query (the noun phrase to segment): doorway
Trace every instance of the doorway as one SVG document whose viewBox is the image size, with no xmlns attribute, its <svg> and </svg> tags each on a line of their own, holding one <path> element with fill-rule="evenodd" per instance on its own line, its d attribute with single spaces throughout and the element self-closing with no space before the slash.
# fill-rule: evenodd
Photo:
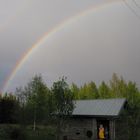
<svg viewBox="0 0 140 140">
<path fill-rule="evenodd" d="M 103 119 L 99 120 L 101 119 L 97 120 L 97 137 L 99 140 L 99 129 L 100 125 L 103 125 L 104 129 L 104 132 L 105 140 L 109 140 L 110 136 L 108 135 L 110 134 L 109 130 L 110 132 L 109 127 L 109 120 L 101 120 Z"/>
</svg>

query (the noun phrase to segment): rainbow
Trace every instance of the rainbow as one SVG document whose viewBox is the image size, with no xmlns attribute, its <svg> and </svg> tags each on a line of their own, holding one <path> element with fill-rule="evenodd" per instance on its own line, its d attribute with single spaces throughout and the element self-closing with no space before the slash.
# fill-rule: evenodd
<svg viewBox="0 0 140 140">
<path fill-rule="evenodd" d="M 2 88 L 2 93 L 8 92 L 7 91 L 9 86 L 16 74 L 20 69 L 23 64 L 24 66 L 24 64 L 35 51 L 43 44 L 44 44 L 47 39 L 51 37 L 56 33 L 60 31 L 65 27 L 72 24 L 73 23 L 75 23 L 80 18 L 84 17 L 89 14 L 96 11 L 101 9 L 114 3 L 115 2 L 119 2 L 123 0 L 107 0 L 109 1 L 105 1 L 104 3 L 93 6 L 78 14 L 67 19 L 66 19 L 60 23 L 55 27 L 53 28 L 42 36 L 30 49 L 25 52 L 16 64 L 9 76 L 7 77 L 4 83 L 3 90 Z"/>
</svg>

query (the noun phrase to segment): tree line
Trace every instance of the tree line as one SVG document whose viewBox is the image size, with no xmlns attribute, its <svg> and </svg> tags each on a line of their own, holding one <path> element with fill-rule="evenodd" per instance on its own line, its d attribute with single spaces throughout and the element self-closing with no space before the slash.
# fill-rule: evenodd
<svg viewBox="0 0 140 140">
<path fill-rule="evenodd" d="M 96 99 L 117 98 L 127 98 L 127 105 L 125 110 L 122 115 L 118 121 L 118 132 L 124 135 L 118 135 L 118 139 L 126 139 L 131 140 L 140 138 L 139 134 L 140 130 L 140 92 L 135 82 L 129 81 L 128 82 L 123 79 L 123 77 L 119 77 L 117 74 L 113 74 L 111 79 L 108 83 L 104 81 L 98 86 L 92 81 L 81 86 L 80 87 L 73 83 L 70 85 L 67 84 L 65 77 L 60 78 L 58 81 L 54 82 L 50 89 L 43 80 L 42 76 L 38 75 L 32 78 L 26 86 L 21 88 L 21 87 L 16 89 L 15 93 L 11 94 L 4 94 L 0 96 L 0 123 L 18 123 L 23 125 L 27 125 L 32 124 L 34 131 L 37 125 L 42 125 L 55 124 L 58 129 L 56 129 L 58 135 L 59 134 L 60 128 L 66 117 L 71 115 L 74 108 L 74 100 Z M 125 128 L 121 130 L 119 129 L 122 124 Z"/>
</svg>

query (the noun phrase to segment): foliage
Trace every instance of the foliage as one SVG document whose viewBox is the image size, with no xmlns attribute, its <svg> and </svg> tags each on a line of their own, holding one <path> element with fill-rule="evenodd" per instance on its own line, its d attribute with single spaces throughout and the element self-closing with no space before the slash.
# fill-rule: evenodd
<svg viewBox="0 0 140 140">
<path fill-rule="evenodd" d="M 66 78 L 63 77 L 57 81 L 53 83 L 53 86 L 49 89 L 45 83 L 40 75 L 33 77 L 31 81 L 23 88 L 18 88 L 15 95 L 8 94 L 0 95 L 0 123 L 16 123 L 21 122 L 25 125 L 34 124 L 34 126 L 37 124 L 47 125 L 51 123 L 51 125 L 57 122 L 56 127 L 56 134 L 60 133 L 60 128 L 61 124 L 65 123 L 66 118 L 71 115 L 74 108 L 74 100 L 85 99 L 93 99 L 116 98 L 126 98 L 127 104 L 125 110 L 120 118 L 117 122 L 117 139 L 120 140 L 126 139 L 131 140 L 136 139 L 134 140 L 139 140 L 140 138 L 140 92 L 135 82 L 129 81 L 128 82 L 123 79 L 123 77 L 119 77 L 117 74 L 113 74 L 111 79 L 109 83 L 103 82 L 98 86 L 92 81 L 83 85 L 79 87 L 74 83 L 69 87 L 66 81 Z M 0 129 L 0 137 L 1 137 L 8 133 L 11 134 L 10 128 L 6 128 Z M 42 139 L 47 139 L 48 135 L 46 137 L 43 130 L 42 130 L 37 133 L 41 133 L 40 134 L 37 139 L 41 139 L 41 135 L 43 135 Z M 14 135 L 21 133 L 19 129 L 12 129 Z M 30 130 L 32 135 L 30 138 L 37 137 L 37 134 Z M 55 118 L 55 122 L 53 119 L 51 118 Z M 54 134 L 52 137 L 54 138 Z M 5 138 L 5 140 L 9 138 Z"/>
<path fill-rule="evenodd" d="M 60 79 L 59 81 L 55 82 L 54 83 L 52 87 L 53 100 L 54 100 L 56 106 L 55 107 L 56 110 L 54 111 L 59 115 L 57 116 L 62 116 L 62 117 L 64 116 L 71 115 L 74 107 L 73 100 L 73 94 L 69 88 L 68 84 L 66 83 L 65 78 Z"/>
<path fill-rule="evenodd" d="M 57 129 L 56 134 L 57 132 L 57 140 L 61 139 L 60 138 L 61 130 L 60 128 L 68 117 L 72 114 L 73 108 L 74 110 L 73 94 L 69 88 L 69 87 L 65 80 L 67 80 L 64 77 L 63 78 L 56 82 L 55 81 L 52 87 L 52 91 L 51 89 L 53 95 L 53 99 L 55 104 L 55 114 L 54 114 L 56 117 Z"/>
<path fill-rule="evenodd" d="M 43 139 L 50 140 L 55 140 L 55 136 L 56 132 L 54 127 L 52 126 L 46 126 L 48 127 L 44 126 L 37 126 L 37 127 L 36 131 L 34 131 L 30 128 L 29 127 L 25 130 L 28 131 L 28 136 L 27 140 L 32 140 L 30 139 L 37 140 L 45 140 Z"/>
<path fill-rule="evenodd" d="M 36 128 L 36 123 L 44 123 L 47 119 L 49 113 L 48 112 L 49 105 L 48 104 L 49 99 L 48 98 L 49 92 L 50 92 L 46 85 L 43 81 L 41 75 L 33 77 L 31 81 L 26 85 L 24 89 L 19 89 L 18 92 L 22 94 L 18 94 L 18 98 L 21 102 L 23 112 L 24 116 L 25 117 L 21 119 L 24 120 L 26 120 L 26 123 L 33 123 L 34 127 L 34 131 Z"/>
<path fill-rule="evenodd" d="M 35 76 L 30 83 L 29 82 L 26 88 L 25 86 L 25 92 L 26 92 L 28 96 L 26 106 L 29 110 L 29 111 L 33 110 L 34 114 L 33 112 L 31 115 L 33 114 L 33 116 L 36 115 L 36 120 L 38 121 L 40 121 L 46 118 L 44 117 L 47 117 L 47 106 L 48 108 L 47 99 L 48 101 L 47 97 L 49 93 L 49 91 L 45 84 L 44 84 L 42 79 L 41 76 Z"/>
<path fill-rule="evenodd" d="M 117 74 L 113 73 L 112 78 L 109 82 L 109 84 L 107 84 L 103 81 L 99 86 L 98 89 L 94 82 L 84 84 L 84 85 L 79 88 L 76 84 L 73 84 L 72 89 L 76 94 L 75 98 L 78 99 L 85 99 L 108 98 L 126 98 L 127 102 L 125 112 L 121 118 L 118 122 L 119 125 L 118 128 L 123 128 L 123 130 L 119 129 L 116 131 L 120 132 L 116 134 L 120 137 L 118 137 L 119 140 L 124 139 L 133 140 L 135 137 L 135 140 L 139 140 L 140 138 L 140 133 L 139 135 L 140 127 L 140 92 L 135 82 L 130 81 L 126 82 L 123 78 L 124 77 L 118 77 Z M 77 94 L 76 92 L 77 90 Z"/>
<path fill-rule="evenodd" d="M 72 83 L 71 88 L 71 92 L 73 93 L 75 101 L 76 99 L 80 99 L 79 92 L 80 89 L 79 88 L 75 83 Z"/>
<path fill-rule="evenodd" d="M 9 94 L 5 94 L 4 96 L 0 98 L 0 123 L 14 123 L 16 122 L 17 124 L 19 117 L 19 112 L 20 106 L 19 108 L 19 103 L 16 99 L 16 97 L 10 94 L 8 95 Z"/>
<path fill-rule="evenodd" d="M 27 139 L 27 133 L 22 128 L 17 125 L 0 125 L 0 139 L 3 140 L 23 140 Z"/>
<path fill-rule="evenodd" d="M 29 127 L 29 126 L 25 128 L 23 128 L 19 125 L 15 125 L 11 124 L 7 125 L 3 124 L 4 125 L 0 125 L 0 140 L 32 140 L 30 139 L 37 140 L 41 140 L 45 139 L 50 140 L 55 140 L 55 128 L 51 126 L 47 126 L 47 127 L 39 125 L 38 127 L 37 125 L 37 130 L 35 131 L 33 131 L 32 127 Z"/>
<path fill-rule="evenodd" d="M 99 97 L 101 98 L 105 98 L 103 99 L 107 98 L 110 98 L 111 96 L 110 91 L 109 93 L 110 89 L 107 84 L 103 81 L 99 87 L 98 91 L 99 93 Z"/>
</svg>

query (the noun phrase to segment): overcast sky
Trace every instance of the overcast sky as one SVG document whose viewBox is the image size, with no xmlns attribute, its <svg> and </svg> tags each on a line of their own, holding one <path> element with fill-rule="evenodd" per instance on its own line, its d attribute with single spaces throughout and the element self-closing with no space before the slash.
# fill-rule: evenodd
<svg viewBox="0 0 140 140">
<path fill-rule="evenodd" d="M 135 81 L 140 86 L 140 45 L 140 0 L 114 0 L 116 2 L 108 2 L 113 0 L 11 0 L 0 0 L 0 75 L 0 89 L 6 91 L 14 91 L 16 87 L 23 86 L 36 74 L 42 74 L 46 83 L 50 85 L 61 76 L 67 76 L 69 83 L 73 82 L 79 85 L 90 81 L 94 81 L 98 84 L 102 81 L 109 81 L 113 73 L 123 76 L 127 80 Z M 28 58 L 15 75 L 8 86 L 3 87 L 4 82 L 9 76 L 17 63 L 25 52 L 30 48 L 46 33 L 60 25 L 60 23 L 63 23 L 61 28 L 55 32 L 40 45 Z M 87 13 L 83 16 L 82 16 L 83 12 Z M 71 18 L 73 21 L 69 22 Z"/>
</svg>

